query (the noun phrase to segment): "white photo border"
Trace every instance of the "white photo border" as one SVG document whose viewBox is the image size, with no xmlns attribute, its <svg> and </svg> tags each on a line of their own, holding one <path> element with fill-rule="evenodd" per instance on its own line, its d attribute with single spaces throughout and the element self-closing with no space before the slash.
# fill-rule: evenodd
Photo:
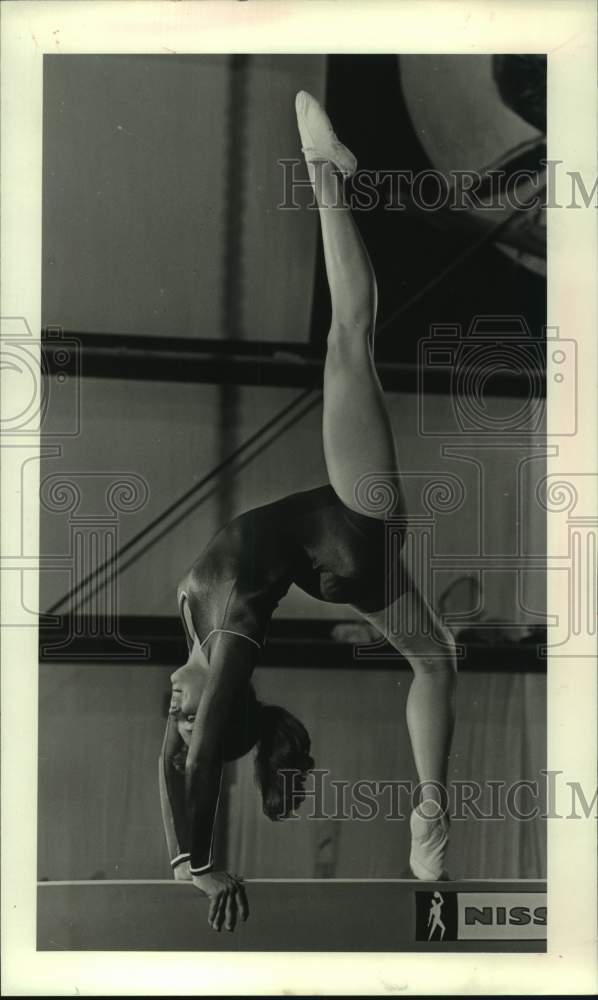
<svg viewBox="0 0 598 1000">
<path fill-rule="evenodd" d="M 568 182 L 566 170 L 578 171 L 592 183 L 596 176 L 596 14 L 592 0 L 469 0 L 409 0 L 354 2 L 263 0 L 179 0 L 85 0 L 79 3 L 10 1 L 2 3 L 2 316 L 23 316 L 37 339 L 41 326 L 42 68 L 44 54 L 97 53 L 304 52 L 437 53 L 540 52 L 548 55 L 548 157 L 563 162 L 559 184 Z M 4 995 L 62 995 L 315 994 L 588 993 L 596 990 L 596 823 L 592 820 L 549 820 L 548 836 L 549 941 L 547 954 L 398 954 L 80 953 L 36 953 L 37 637 L 34 629 L 2 629 L 3 922 L 2 929 Z M 548 213 L 548 322 L 580 345 L 579 432 L 549 462 L 549 473 L 589 473 L 585 508 L 596 511 L 596 311 L 597 238 L 595 207 L 578 210 L 553 210 Z M 580 635 L 578 647 L 586 657 L 550 660 L 548 702 L 549 747 L 548 766 L 592 789 L 596 783 L 596 662 L 588 654 L 588 636 Z M 10 447 L 3 450 L 4 552 L 10 552 L 12 512 L 23 507 L 31 557 L 37 553 L 38 514 L 36 493 L 20 496 Z M 564 597 L 549 573 L 549 613 L 557 613 Z M 5 414 L 18 404 L 12 387 L 2 401 Z M 567 205 L 571 190 L 557 187 L 557 200 Z M 550 407 L 550 428 L 558 427 L 559 414 Z M 31 725 L 31 739 L 23 739 L 23 721 Z M 15 709 L 27 705 L 25 717 Z"/>
</svg>

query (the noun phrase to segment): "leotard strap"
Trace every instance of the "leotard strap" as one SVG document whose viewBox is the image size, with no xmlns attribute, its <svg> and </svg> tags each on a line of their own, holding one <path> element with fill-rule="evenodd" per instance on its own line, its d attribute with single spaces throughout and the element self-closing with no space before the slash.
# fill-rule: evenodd
<svg viewBox="0 0 598 1000">
<path fill-rule="evenodd" d="M 223 633 L 235 635 L 246 639 L 255 645 L 259 649 L 261 649 L 261 644 L 251 637 L 242 633 L 233 630 L 222 628 L 216 628 L 211 630 L 200 645 L 203 648 L 212 635 L 219 633 Z"/>
</svg>

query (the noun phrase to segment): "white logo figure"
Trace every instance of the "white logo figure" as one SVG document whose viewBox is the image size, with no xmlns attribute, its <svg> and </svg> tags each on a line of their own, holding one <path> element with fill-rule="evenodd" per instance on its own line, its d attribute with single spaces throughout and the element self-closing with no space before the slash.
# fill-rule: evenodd
<svg viewBox="0 0 598 1000">
<path fill-rule="evenodd" d="M 440 929 L 440 940 L 442 940 L 446 931 L 445 925 L 441 918 L 441 911 L 444 904 L 444 900 L 442 895 L 439 891 L 435 891 L 430 906 L 428 921 L 428 926 L 429 930 L 428 941 L 431 940 L 436 929 Z"/>
</svg>

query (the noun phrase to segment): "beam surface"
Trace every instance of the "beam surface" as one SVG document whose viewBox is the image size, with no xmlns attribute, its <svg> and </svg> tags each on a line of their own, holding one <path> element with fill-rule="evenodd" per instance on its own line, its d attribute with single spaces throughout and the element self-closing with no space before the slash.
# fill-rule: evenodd
<svg viewBox="0 0 598 1000">
<path fill-rule="evenodd" d="M 508 915 L 517 902 L 520 911 L 545 902 L 546 883 L 534 880 L 427 883 L 400 879 L 394 880 L 246 880 L 251 916 L 232 933 L 212 930 L 207 923 L 208 902 L 191 884 L 172 881 L 125 881 L 43 882 L 38 884 L 38 950 L 99 951 L 279 951 L 398 952 L 405 951 L 546 952 L 545 927 L 533 928 L 531 920 L 508 929 L 512 939 L 505 938 L 499 910 Z M 426 936 L 429 896 L 437 889 L 445 895 L 447 934 L 451 934 L 447 913 L 451 908 L 456 913 L 457 897 L 479 903 L 482 896 L 486 912 L 493 912 L 494 927 L 475 926 L 476 940 L 416 940 L 417 912 L 423 908 L 423 926 L 420 913 L 418 937 Z M 503 940 L 492 939 L 498 933 L 503 933 Z"/>
</svg>

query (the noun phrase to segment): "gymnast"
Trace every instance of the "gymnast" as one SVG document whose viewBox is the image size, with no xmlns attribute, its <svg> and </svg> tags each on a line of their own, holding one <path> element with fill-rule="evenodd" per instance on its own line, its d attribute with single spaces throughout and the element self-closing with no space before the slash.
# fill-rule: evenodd
<svg viewBox="0 0 598 1000">
<path fill-rule="evenodd" d="M 444 859 L 448 841 L 448 820 L 442 801 L 454 720 L 456 665 L 452 636 L 435 616 L 399 554 L 397 568 L 387 557 L 385 518 L 388 514 L 365 513 L 356 487 L 371 475 L 394 491 L 393 519 L 407 526 L 406 511 L 392 429 L 372 357 L 378 291 L 371 264 L 346 201 L 343 181 L 356 171 L 356 158 L 337 138 L 322 107 L 304 90 L 295 99 L 302 150 L 318 204 L 332 308 L 324 372 L 323 445 L 329 483 L 250 510 L 225 525 L 207 546 L 178 587 L 178 604 L 188 646 L 188 661 L 171 675 L 172 699 L 159 765 L 161 805 L 166 839 L 175 879 L 190 880 L 210 901 L 208 919 L 214 930 L 232 930 L 249 912 L 242 878 L 214 869 L 212 847 L 223 765 L 256 747 L 255 770 L 266 816 L 277 821 L 292 813 L 304 797 L 303 786 L 313 764 L 308 733 L 302 723 L 283 708 L 258 702 L 251 681 L 272 613 L 292 583 L 323 602 L 344 603 L 358 611 L 406 658 L 414 673 L 405 714 L 419 781 L 419 800 L 411 815 L 410 871 L 417 879 L 446 879 Z M 402 582 L 389 607 L 389 575 L 399 569 Z"/>
</svg>

